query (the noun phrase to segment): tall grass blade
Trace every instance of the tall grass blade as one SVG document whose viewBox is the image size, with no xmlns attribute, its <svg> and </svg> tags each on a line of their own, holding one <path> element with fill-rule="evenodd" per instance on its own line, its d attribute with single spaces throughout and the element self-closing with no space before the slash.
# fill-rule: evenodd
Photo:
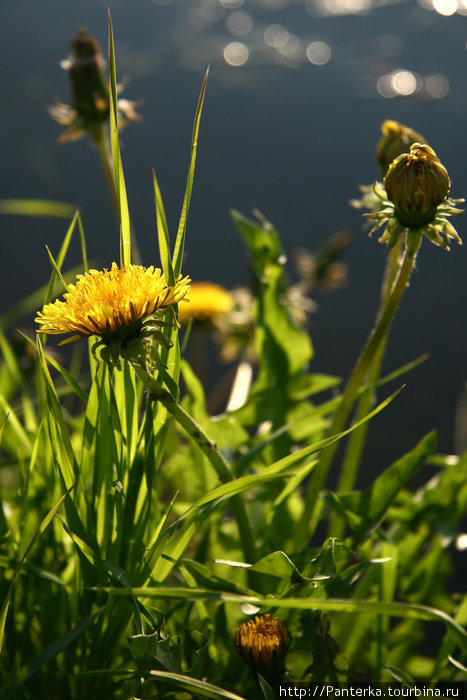
<svg viewBox="0 0 467 700">
<path fill-rule="evenodd" d="M 59 499 L 41 522 L 25 551 L 14 572 L 5 597 L 0 610 L 0 652 L 3 644 L 5 624 L 9 606 L 15 582 L 29 554 L 39 537 L 47 528 L 57 512 L 69 494 L 76 484 L 75 481 Z"/>
<path fill-rule="evenodd" d="M 16 682 L 5 689 L 2 690 L 2 698 L 6 700 L 14 697 L 16 692 L 46 663 L 55 657 L 84 632 L 105 609 L 104 606 L 86 618 L 60 638 L 54 641 L 48 646 L 32 661 L 26 666 L 20 669 L 16 675 L 17 677 Z"/>
<path fill-rule="evenodd" d="M 156 210 L 156 217 L 159 249 L 161 259 L 162 269 L 169 285 L 175 285 L 175 279 L 170 252 L 170 243 L 168 227 L 163 203 L 158 182 L 153 168 L 153 181 Z"/>
<path fill-rule="evenodd" d="M 195 115 L 191 148 L 191 154 L 188 175 L 184 199 L 179 224 L 173 258 L 173 267 L 175 279 L 181 274 L 181 270 L 183 258 L 187 219 L 190 203 L 193 184 L 197 150 L 200 121 L 209 70 L 208 68 L 204 78 Z"/>
<path fill-rule="evenodd" d="M 119 208 L 120 218 L 120 247 L 121 265 L 128 266 L 131 262 L 131 254 L 130 223 L 128 205 L 125 183 L 118 138 L 118 115 L 117 92 L 115 60 L 114 41 L 111 16 L 109 11 L 108 15 L 109 27 L 109 53 L 110 75 L 110 121 L 111 143 L 115 186 Z"/>
<path fill-rule="evenodd" d="M 72 217 L 76 209 L 75 205 L 48 200 L 36 199 L 5 199 L 0 201 L 0 214 L 40 217 L 48 217 L 67 218 Z"/>
</svg>

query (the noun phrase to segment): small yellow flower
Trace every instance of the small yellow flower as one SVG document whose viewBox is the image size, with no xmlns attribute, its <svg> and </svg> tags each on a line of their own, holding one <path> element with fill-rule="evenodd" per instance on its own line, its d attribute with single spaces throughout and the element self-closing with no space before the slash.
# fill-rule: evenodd
<svg viewBox="0 0 467 700">
<path fill-rule="evenodd" d="M 261 616 L 255 616 L 254 620 L 250 620 L 239 627 L 236 634 L 236 648 L 248 665 L 268 680 L 278 680 L 285 672 L 285 659 L 291 640 L 285 621 L 281 621 L 268 614 Z"/>
<path fill-rule="evenodd" d="M 179 319 L 181 324 L 187 324 L 190 320 L 214 322 L 220 317 L 228 313 L 233 309 L 234 303 L 231 295 L 223 286 L 210 282 L 203 281 L 199 282 L 194 282 L 191 286 L 189 304 L 183 305 L 179 310 Z"/>
<path fill-rule="evenodd" d="M 104 345 L 112 348 L 112 354 L 115 360 L 124 348 L 134 340 L 153 338 L 160 342 L 164 342 L 160 327 L 171 324 L 161 320 L 167 309 L 185 298 L 190 288 L 190 277 L 180 278 L 174 286 L 169 286 L 161 270 L 153 267 L 146 268 L 136 265 L 119 267 L 114 262 L 110 270 L 91 270 L 83 275 L 78 275 L 76 285 L 70 285 L 62 300 L 45 305 L 41 312 L 37 313 L 35 320 L 40 326 L 40 332 L 48 334 L 74 334 L 60 344 L 74 341 L 81 337 L 90 336 L 100 336 L 99 346 Z M 140 344 L 138 351 L 141 360 L 143 349 Z"/>
<path fill-rule="evenodd" d="M 417 142 L 426 144 L 426 140 L 418 133 L 405 125 L 393 120 L 385 120 L 381 126 L 381 130 L 383 135 L 377 146 L 376 153 L 376 157 L 383 177 L 393 160 L 403 153 L 408 153 L 411 146 Z"/>
</svg>

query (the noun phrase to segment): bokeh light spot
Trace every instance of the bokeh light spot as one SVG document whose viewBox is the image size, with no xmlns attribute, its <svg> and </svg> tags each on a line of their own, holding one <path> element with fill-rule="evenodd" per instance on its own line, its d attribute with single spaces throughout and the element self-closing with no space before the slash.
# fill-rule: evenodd
<svg viewBox="0 0 467 700">
<path fill-rule="evenodd" d="M 283 26 L 279 24 L 275 24 L 267 27 L 264 31 L 264 39 L 267 45 L 272 48 L 279 49 L 284 46 L 285 46 L 289 38 L 289 33 L 287 29 Z"/>
<path fill-rule="evenodd" d="M 330 60 L 332 53 L 330 48 L 328 44 L 324 42 L 320 41 L 316 41 L 309 44 L 306 51 L 306 54 L 309 62 L 315 65 L 324 65 Z"/>
<path fill-rule="evenodd" d="M 241 11 L 236 11 L 230 14 L 227 19 L 226 24 L 228 30 L 232 35 L 241 37 L 247 35 L 252 30 L 254 22 L 253 17 L 249 13 L 239 10 Z"/>
<path fill-rule="evenodd" d="M 451 16 L 457 11 L 458 7 L 457 0 L 433 0 L 433 6 L 436 11 L 440 14 L 444 16 Z"/>
<path fill-rule="evenodd" d="M 249 51 L 246 45 L 240 42 L 231 42 L 225 46 L 224 51 L 224 58 L 227 63 L 232 66 L 237 67 L 244 65 L 247 61 L 249 57 Z"/>
<path fill-rule="evenodd" d="M 425 81 L 425 89 L 429 96 L 436 99 L 441 99 L 446 97 L 449 92 L 450 87 L 449 82 L 443 75 L 438 74 L 434 74 L 427 77 Z"/>
<path fill-rule="evenodd" d="M 411 71 L 403 70 L 396 70 L 391 77 L 391 84 L 395 93 L 402 96 L 408 96 L 414 93 L 417 89 L 417 78 Z"/>
</svg>

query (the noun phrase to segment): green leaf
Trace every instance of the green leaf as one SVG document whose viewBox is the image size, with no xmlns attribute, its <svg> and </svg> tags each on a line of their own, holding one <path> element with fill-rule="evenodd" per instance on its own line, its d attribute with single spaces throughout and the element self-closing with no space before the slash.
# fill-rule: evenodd
<svg viewBox="0 0 467 700">
<path fill-rule="evenodd" d="M 130 223 L 128 205 L 125 183 L 118 138 L 118 113 L 115 57 L 113 31 L 110 9 L 108 14 L 109 28 L 109 43 L 110 91 L 110 121 L 111 143 L 115 186 L 119 208 L 120 218 L 120 242 L 121 264 L 127 267 L 131 262 L 131 254 Z"/>
<path fill-rule="evenodd" d="M 329 612 L 356 613 L 364 615 L 384 615 L 406 619 L 411 619 L 442 622 L 453 639 L 460 648 L 467 652 L 467 631 L 444 611 L 436 608 L 416 603 L 388 602 L 354 599 L 284 598 L 249 596 L 241 596 L 230 593 L 217 592 L 199 588 L 195 589 L 178 587 L 165 588 L 161 587 L 124 589 L 120 588 L 96 588 L 90 590 L 99 590 L 116 595 L 131 595 L 143 598 L 156 599 L 202 600 L 238 604 L 245 604 L 267 609 L 274 608 L 304 610 L 321 610 Z"/>
<path fill-rule="evenodd" d="M 163 272 L 169 285 L 173 286 L 175 283 L 175 278 L 170 255 L 170 241 L 168 227 L 163 203 L 158 183 L 156 177 L 155 171 L 153 169 L 153 182 L 155 198 L 157 227 L 159 248 Z"/>
<path fill-rule="evenodd" d="M 51 355 L 47 353 L 43 350 L 43 355 L 48 364 L 49 364 L 57 370 L 64 380 L 78 397 L 86 404 L 88 400 L 88 395 L 81 387 L 74 377 Z M 23 333 L 19 331 L 26 341 L 36 348 L 36 344 L 33 340 Z"/>
<path fill-rule="evenodd" d="M 18 215 L 25 216 L 71 218 L 77 209 L 75 205 L 48 200 L 36 199 L 4 199 L 0 201 L 0 214 Z"/>
<path fill-rule="evenodd" d="M 22 668 L 17 672 L 14 684 L 2 689 L 2 697 L 4 700 L 15 697 L 16 692 L 45 664 L 54 658 L 81 635 L 93 623 L 96 618 L 100 616 L 106 607 L 102 607 L 94 613 L 88 616 L 72 629 L 60 638 L 56 640 L 49 645 L 32 661 L 26 666 Z"/>
<path fill-rule="evenodd" d="M 311 639 L 311 650 L 313 658 L 313 663 L 305 670 L 305 677 L 311 676 L 314 682 L 324 683 L 329 682 L 334 684 L 347 683 L 352 679 L 353 674 L 348 661 L 340 650 L 338 645 L 329 633 L 330 623 L 326 615 L 320 614 L 315 614 L 312 618 L 312 624 L 308 626 L 307 633 Z"/>
<path fill-rule="evenodd" d="M 243 697 L 225 690 L 210 683 L 183 675 L 160 671 L 151 671 L 149 680 L 153 678 L 172 684 L 181 689 L 188 690 L 195 694 L 195 696 L 201 696 L 211 698 L 224 698 L 227 700 L 246 700 Z"/>
<path fill-rule="evenodd" d="M 0 610 L 0 652 L 2 647 L 4 635 L 5 623 L 11 598 L 13 591 L 15 582 L 30 552 L 38 539 L 47 528 L 65 500 L 77 483 L 73 483 L 48 512 L 41 522 L 25 551 L 21 559 L 17 565 L 14 572 Z"/>
<path fill-rule="evenodd" d="M 263 677 L 261 674 L 258 674 L 258 681 L 265 699 L 266 700 L 276 700 L 277 696 L 275 692 Z"/>
<path fill-rule="evenodd" d="M 429 455 L 434 452 L 437 442 L 436 432 L 431 432 L 412 450 L 394 463 L 378 477 L 369 488 L 362 492 L 359 498 L 357 513 L 362 519 L 354 534 L 354 541 L 357 542 L 368 536 L 381 521 L 400 490 L 420 469 L 425 463 Z"/>
<path fill-rule="evenodd" d="M 172 262 L 175 280 L 181 273 L 182 262 L 183 260 L 186 231 L 187 219 L 190 203 L 194 177 L 198 141 L 200 121 L 203 105 L 209 69 L 206 72 L 202 85 L 195 116 L 192 136 L 190 161 L 187 181 L 184 199 L 177 234 Z"/>
<path fill-rule="evenodd" d="M 78 475 L 78 469 L 74 453 L 58 397 L 49 372 L 39 336 L 37 336 L 37 348 L 42 369 L 42 373 L 46 384 L 46 393 L 48 409 L 47 414 L 47 421 L 50 437 L 50 442 L 55 459 L 63 479 L 66 488 L 70 489 L 74 483 Z"/>
<path fill-rule="evenodd" d="M 302 369 L 311 358 L 313 353 L 310 339 L 307 333 L 296 326 L 292 321 L 282 297 L 286 288 L 283 267 L 285 260 L 279 235 L 269 222 L 256 223 L 247 219 L 235 211 L 231 212 L 235 225 L 247 244 L 253 259 L 253 265 L 259 282 L 259 292 L 256 306 L 257 340 L 257 347 L 262 363 L 257 384 L 269 386 L 271 379 L 276 381 L 281 377 L 289 377 Z"/>
<path fill-rule="evenodd" d="M 138 664 L 138 668 L 144 670 L 154 669 L 154 661 L 157 661 L 164 669 L 177 674 L 182 672 L 181 663 L 181 657 L 180 640 L 169 636 L 165 637 L 161 637 L 160 632 L 149 635 L 135 635 L 128 638 L 128 641 L 132 655 Z"/>
</svg>

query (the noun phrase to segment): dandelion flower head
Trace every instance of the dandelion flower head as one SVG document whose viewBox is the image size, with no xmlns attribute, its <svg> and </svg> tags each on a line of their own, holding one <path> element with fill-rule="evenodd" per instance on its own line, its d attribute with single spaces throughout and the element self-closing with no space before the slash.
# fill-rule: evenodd
<svg viewBox="0 0 467 700">
<path fill-rule="evenodd" d="M 35 320 L 40 326 L 40 332 L 48 334 L 57 334 L 72 333 L 72 337 L 62 342 L 70 342 L 84 336 L 100 336 L 106 345 L 116 338 L 124 342 L 138 336 L 142 330 L 146 318 L 151 316 L 154 323 L 154 316 L 184 299 L 190 289 L 188 277 L 181 278 L 172 286 L 168 285 L 164 275 L 159 268 L 132 265 L 119 267 L 113 263 L 110 270 L 91 270 L 83 275 L 78 275 L 76 285 L 70 285 L 63 298 L 46 305 L 37 315 Z"/>
</svg>

